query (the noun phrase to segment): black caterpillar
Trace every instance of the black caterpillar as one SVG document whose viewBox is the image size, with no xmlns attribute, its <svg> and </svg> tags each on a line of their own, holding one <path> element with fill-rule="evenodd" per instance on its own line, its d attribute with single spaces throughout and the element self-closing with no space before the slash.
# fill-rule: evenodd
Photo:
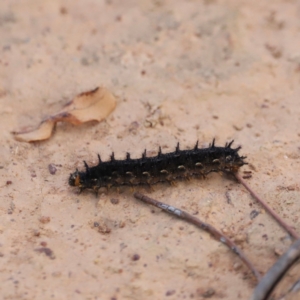
<svg viewBox="0 0 300 300">
<path fill-rule="evenodd" d="M 92 189 L 97 193 L 100 188 L 104 187 L 108 188 L 113 187 L 118 187 L 123 185 L 132 186 L 145 184 L 150 186 L 162 182 L 167 182 L 171 183 L 179 179 L 188 179 L 192 177 L 204 177 L 210 173 L 214 172 L 233 173 L 237 172 L 240 167 L 246 164 L 244 156 L 239 156 L 238 152 L 241 147 L 231 148 L 233 141 L 226 143 L 225 147 L 216 147 L 214 139 L 212 143 L 208 148 L 198 149 L 198 141 L 192 150 L 179 150 L 179 142 L 175 151 L 170 153 L 162 154 L 160 146 L 157 157 L 146 157 L 146 149 L 140 159 L 131 159 L 128 152 L 125 160 L 115 160 L 113 151 L 110 161 L 102 162 L 99 154 L 99 164 L 90 168 L 84 160 L 86 171 L 81 173 L 76 169 L 75 173 L 70 174 L 69 181 L 69 185 L 79 187 L 81 191 L 85 189 Z"/>
</svg>

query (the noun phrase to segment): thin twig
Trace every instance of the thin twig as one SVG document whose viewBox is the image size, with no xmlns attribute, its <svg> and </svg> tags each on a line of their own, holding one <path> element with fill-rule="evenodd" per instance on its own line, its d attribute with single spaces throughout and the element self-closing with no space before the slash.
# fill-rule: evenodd
<svg viewBox="0 0 300 300">
<path fill-rule="evenodd" d="M 239 182 L 247 189 L 250 193 L 264 208 L 280 225 L 282 227 L 290 234 L 293 238 L 298 239 L 300 238 L 300 235 L 290 226 L 275 212 L 274 212 L 268 204 L 260 198 L 260 196 L 255 193 L 248 185 L 238 173 L 234 173 L 234 175 Z"/>
<path fill-rule="evenodd" d="M 300 256 L 300 239 L 298 239 L 277 261 L 269 270 L 262 279 L 257 286 L 254 291 L 250 299 L 251 300 L 266 300 L 272 291 L 279 281 L 283 276 Z"/>
<path fill-rule="evenodd" d="M 212 226 L 206 223 L 184 211 L 167 204 L 163 203 L 151 198 L 144 195 L 138 192 L 134 192 L 134 197 L 148 204 L 150 204 L 159 208 L 188 222 L 193 224 L 209 233 L 217 240 L 223 243 L 239 257 L 252 272 L 258 281 L 261 279 L 261 275 L 255 268 L 242 251 L 242 250 L 237 247 L 234 242 L 224 235 Z"/>
</svg>

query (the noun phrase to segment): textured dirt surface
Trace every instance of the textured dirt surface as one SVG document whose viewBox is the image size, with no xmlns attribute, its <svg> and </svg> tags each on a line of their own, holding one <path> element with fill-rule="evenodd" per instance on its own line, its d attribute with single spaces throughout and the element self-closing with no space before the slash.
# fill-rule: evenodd
<svg viewBox="0 0 300 300">
<path fill-rule="evenodd" d="M 242 145 L 242 153 L 250 164 L 242 169 L 252 171 L 252 178 L 246 180 L 274 209 L 300 232 L 299 174 L 300 142 L 300 84 L 300 1 L 195 1 L 123 1 L 109 0 L 63 1 L 11 0 L 0 2 L 0 127 L 0 215 L 0 288 L 3 299 L 189 299 L 248 299 L 256 283 L 249 271 L 225 246 L 193 226 L 135 200 L 130 189 L 120 192 L 112 191 L 97 198 L 91 193 L 85 192 L 79 195 L 67 183 L 69 173 L 83 166 L 82 160 L 95 165 L 98 153 L 106 160 L 113 150 L 117 158 L 125 157 L 126 151 L 139 158 L 146 147 L 149 155 L 155 155 L 159 145 L 164 152 L 172 151 L 179 140 L 182 148 L 192 147 L 196 141 L 206 147 L 215 136 L 218 146 L 234 138 L 236 145 Z M 150 193 L 152 197 L 186 210 L 218 228 L 235 240 L 260 272 L 264 273 L 291 244 L 291 239 L 264 211 L 238 183 L 216 174 L 203 181 L 180 182 L 176 188 L 161 184 Z M 104 86 L 115 94 L 118 100 L 116 109 L 103 123 L 75 126 L 64 124 L 58 125 L 54 136 L 46 142 L 30 144 L 15 141 L 10 132 L 24 126 L 38 124 L 42 118 L 58 110 L 78 93 L 100 86 Z M 295 271 L 285 282 L 287 288 L 300 276 Z"/>
</svg>

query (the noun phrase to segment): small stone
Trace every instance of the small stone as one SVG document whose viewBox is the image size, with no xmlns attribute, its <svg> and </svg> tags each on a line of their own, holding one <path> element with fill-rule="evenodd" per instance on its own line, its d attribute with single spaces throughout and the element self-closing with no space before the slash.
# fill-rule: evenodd
<svg viewBox="0 0 300 300">
<path fill-rule="evenodd" d="M 44 224 L 49 223 L 51 220 L 51 218 L 46 216 L 43 216 L 39 218 L 39 221 Z"/>
<path fill-rule="evenodd" d="M 276 247 L 274 250 L 274 253 L 278 256 L 279 256 L 283 255 L 284 251 L 284 249 L 280 247 Z"/>
<path fill-rule="evenodd" d="M 120 221 L 119 224 L 119 228 L 124 228 L 126 224 L 124 221 Z"/>
<path fill-rule="evenodd" d="M 38 248 L 34 250 L 37 252 L 43 253 L 51 259 L 55 259 L 55 256 L 52 250 L 52 249 L 45 247 L 41 247 L 43 248 Z"/>
<path fill-rule="evenodd" d="M 40 235 L 40 231 L 36 230 L 33 230 L 33 235 L 37 237 L 41 236 Z"/>
<path fill-rule="evenodd" d="M 259 211 L 256 210 L 252 210 L 250 214 L 250 219 L 252 220 L 258 216 L 259 215 Z"/>
<path fill-rule="evenodd" d="M 61 276 L 61 272 L 57 271 L 58 272 L 53 272 L 52 275 L 54 277 L 60 277 Z"/>
<path fill-rule="evenodd" d="M 241 243 L 246 242 L 248 238 L 247 239 L 247 234 L 239 234 L 234 237 L 234 241 L 237 243 Z"/>
<path fill-rule="evenodd" d="M 212 297 L 215 293 L 215 290 L 213 288 L 209 288 L 209 289 L 205 291 L 202 295 L 203 298 L 208 298 Z"/>
<path fill-rule="evenodd" d="M 119 199 L 115 198 L 111 198 L 110 201 L 111 203 L 115 205 L 119 203 Z"/>
<path fill-rule="evenodd" d="M 171 290 L 167 291 L 165 295 L 167 296 L 171 296 L 175 294 L 177 292 L 174 290 Z"/>
<path fill-rule="evenodd" d="M 99 224 L 98 228 L 98 232 L 102 234 L 108 234 L 112 231 L 111 230 L 106 224 Z"/>
<path fill-rule="evenodd" d="M 49 164 L 48 167 L 48 169 L 51 175 L 55 175 L 55 174 L 57 170 L 56 166 L 53 164 Z"/>
<path fill-rule="evenodd" d="M 135 254 L 132 256 L 132 260 L 135 261 L 136 261 L 140 259 L 140 255 L 139 254 Z"/>
<path fill-rule="evenodd" d="M 236 262 L 236 264 L 235 262 L 233 266 L 234 270 L 239 270 L 241 268 L 242 264 L 238 262 Z"/>
</svg>

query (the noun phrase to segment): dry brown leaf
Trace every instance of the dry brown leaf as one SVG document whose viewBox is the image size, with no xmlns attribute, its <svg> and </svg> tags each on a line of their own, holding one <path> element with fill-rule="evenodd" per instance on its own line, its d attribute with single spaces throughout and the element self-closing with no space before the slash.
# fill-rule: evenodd
<svg viewBox="0 0 300 300">
<path fill-rule="evenodd" d="M 51 136 L 54 128 L 57 122 L 67 122 L 76 125 L 91 121 L 97 121 L 99 122 L 108 116 L 114 109 L 116 105 L 115 97 L 106 88 L 96 88 L 94 90 L 82 93 L 77 96 L 71 101 L 58 113 L 49 117 L 40 123 L 38 127 L 28 130 L 24 130 L 16 132 L 13 132 L 15 139 L 19 141 L 28 142 L 39 141 L 47 139 Z"/>
</svg>

